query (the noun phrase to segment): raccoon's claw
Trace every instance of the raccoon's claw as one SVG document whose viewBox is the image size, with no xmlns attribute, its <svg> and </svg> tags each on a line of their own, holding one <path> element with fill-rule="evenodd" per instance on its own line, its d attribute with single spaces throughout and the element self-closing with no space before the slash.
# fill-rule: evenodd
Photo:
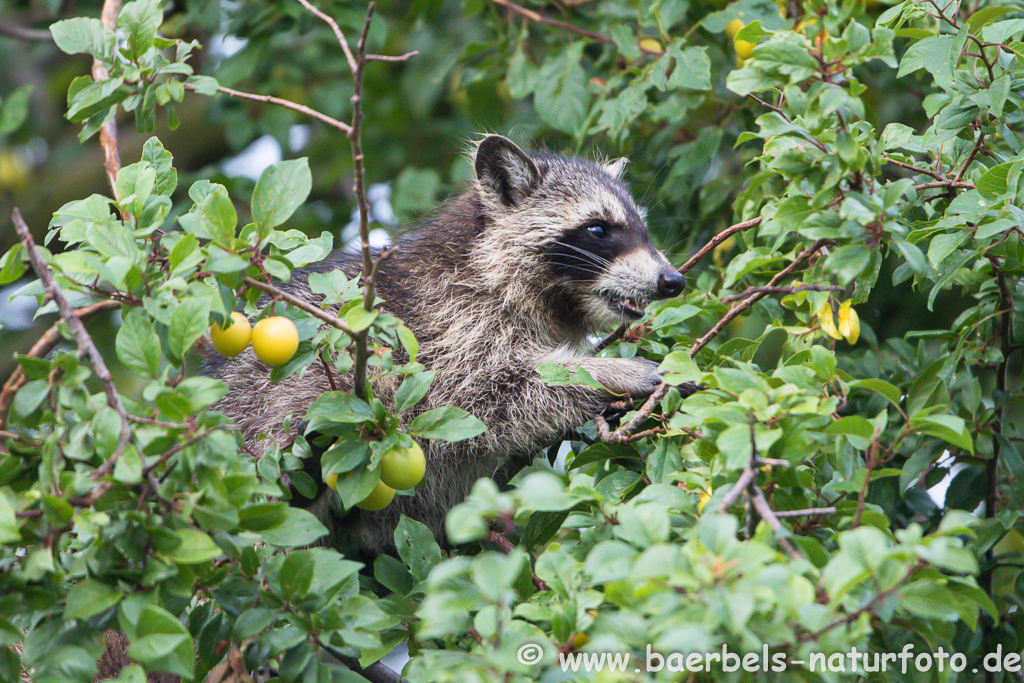
<svg viewBox="0 0 1024 683">
<path fill-rule="evenodd" d="M 641 398 L 646 397 L 655 392 L 660 384 L 665 373 L 659 370 L 659 364 L 653 361 L 639 357 L 633 359 L 633 362 L 640 366 L 637 374 L 635 387 L 632 387 L 628 393 L 634 398 Z"/>
<path fill-rule="evenodd" d="M 705 390 L 705 386 L 692 382 L 685 382 L 676 387 L 683 399 L 687 398 L 695 393 Z"/>
</svg>

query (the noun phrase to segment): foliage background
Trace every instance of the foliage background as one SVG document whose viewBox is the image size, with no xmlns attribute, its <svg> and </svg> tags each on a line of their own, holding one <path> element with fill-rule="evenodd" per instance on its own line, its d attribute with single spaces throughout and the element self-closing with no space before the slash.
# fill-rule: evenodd
<svg viewBox="0 0 1024 683">
<path fill-rule="evenodd" d="M 528 485 L 502 495 L 485 485 L 452 518 L 458 540 L 478 541 L 483 520 L 513 520 L 525 528 L 519 551 L 448 561 L 426 579 L 441 555 L 414 525 L 405 530 L 419 551 L 377 566 L 377 579 L 395 594 L 383 600 L 359 592 L 351 567 L 327 552 L 293 553 L 293 564 L 345 578 L 344 585 L 306 584 L 305 623 L 282 610 L 278 555 L 172 563 L 165 585 L 84 556 L 61 529 L 60 490 L 37 475 L 38 461 L 5 459 L 2 471 L 6 639 L 17 643 L 23 630 L 62 647 L 26 649 L 40 680 L 87 680 L 100 629 L 116 620 L 125 631 L 143 608 L 183 616 L 207 670 L 219 662 L 211 643 L 233 636 L 251 662 L 276 656 L 287 680 L 344 676 L 310 659 L 315 638 L 293 638 L 330 622 L 338 647 L 369 662 L 384 649 L 416 627 L 411 679 L 489 680 L 497 674 L 558 680 L 553 653 L 573 651 L 585 632 L 592 651 L 697 650 L 758 651 L 763 641 L 797 654 L 802 649 L 896 651 L 910 641 L 922 652 L 942 645 L 977 661 L 997 647 L 1020 652 L 1020 472 L 1022 295 L 1021 274 L 1021 12 L 1014 3 L 789 3 L 782 11 L 771 1 L 530 3 L 418 1 L 383 3 L 369 39 L 374 53 L 420 52 L 406 63 L 373 63 L 366 69 L 364 142 L 369 183 L 390 183 L 392 206 L 401 226 L 425 214 L 469 177 L 462 151 L 479 131 L 497 131 L 563 151 L 630 158 L 629 181 L 648 207 L 653 236 L 677 264 L 726 226 L 761 215 L 763 224 L 720 245 L 690 276 L 689 294 L 652 312 L 653 334 L 613 345 L 609 353 L 663 358 L 679 379 L 701 379 L 711 390 L 680 405 L 672 394 L 666 399 L 667 431 L 630 445 L 573 445 L 569 477 L 534 471 Z M 42 33 L 55 20 L 99 15 L 100 3 L 8 2 L 0 10 L 0 127 L 0 246 L 5 251 L 18 240 L 6 218 L 17 205 L 38 237 L 65 202 L 108 191 L 96 142 L 78 143 L 79 125 L 66 121 L 68 86 L 90 70 L 91 57 L 61 53 Z M 313 189 L 285 227 L 352 240 L 351 154 L 339 133 L 282 107 L 188 92 L 175 108 L 176 130 L 158 107 L 151 132 L 135 132 L 132 114 L 119 111 L 122 160 L 134 163 L 153 134 L 173 156 L 179 176 L 168 221 L 189 209 L 188 188 L 201 179 L 224 184 L 244 226 L 257 173 L 238 173 L 253 142 L 268 135 L 288 157 L 308 156 Z M 165 6 L 160 35 L 204 45 L 187 63 L 227 87 L 281 97 L 345 119 L 352 77 L 330 30 L 295 1 L 243 3 L 181 2 Z M 832 303 L 852 300 L 860 318 L 860 342 L 824 337 L 817 315 L 829 292 L 784 292 L 762 299 L 691 363 L 685 350 L 730 308 L 722 299 L 766 282 L 818 238 L 832 242 L 802 278 L 809 285 L 840 287 Z M 759 452 L 781 461 L 755 480 L 777 510 L 835 506 L 834 513 L 785 520 L 800 560 L 788 556 L 740 500 L 722 517 L 713 511 Z M 139 399 L 145 380 L 118 364 L 113 344 L 119 317 L 89 322 L 124 394 Z M 50 322 L 23 324 L 4 290 L 0 346 L 23 353 Z M 725 28 L 736 17 L 750 25 L 739 38 L 761 43 L 742 69 Z M 350 36 L 357 34 L 366 8 L 358 3 L 324 3 Z M 531 638 L 550 645 L 535 669 L 515 662 L 517 647 Z M 160 535 L 156 516 L 118 521 L 141 538 Z M 74 587 L 109 608 L 88 614 L 67 606 Z M 183 586 L 194 579 L 216 600 L 190 610 Z M 523 552 L 530 552 L 550 593 L 532 593 Z M 937 503 L 924 490 L 951 477 L 946 497 Z M 75 513 L 75 537 L 89 540 L 88 516 Z M 206 527 L 181 509 L 173 529 Z M 253 586 L 252 561 L 265 567 L 271 584 Z M 931 672 L 883 677 L 888 680 L 946 679 Z M 241 507 L 266 494 L 257 473 L 254 485 Z M 0 376 L 8 377 L 16 361 L 4 351 Z M 333 620 L 363 614 L 365 622 L 343 626 Z M 29 410 L 24 429 L 46 424 Z M 43 508 L 47 517 L 11 516 Z M 818 679 L 798 669 L 793 680 Z"/>
</svg>

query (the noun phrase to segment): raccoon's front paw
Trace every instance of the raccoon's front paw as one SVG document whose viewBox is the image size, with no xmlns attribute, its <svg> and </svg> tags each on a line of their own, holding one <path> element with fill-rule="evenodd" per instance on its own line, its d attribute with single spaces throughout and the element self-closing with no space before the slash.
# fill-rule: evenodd
<svg viewBox="0 0 1024 683">
<path fill-rule="evenodd" d="M 630 365 L 630 382 L 622 388 L 633 398 L 643 398 L 652 394 L 662 382 L 664 372 L 659 370 L 659 364 L 650 360 L 637 357 L 627 361 Z"/>
</svg>

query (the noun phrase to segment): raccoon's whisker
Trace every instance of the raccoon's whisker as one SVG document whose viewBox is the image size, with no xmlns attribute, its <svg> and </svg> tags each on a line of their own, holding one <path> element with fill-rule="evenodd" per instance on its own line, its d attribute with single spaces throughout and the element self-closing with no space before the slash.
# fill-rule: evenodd
<svg viewBox="0 0 1024 683">
<path fill-rule="evenodd" d="M 611 265 L 611 262 L 606 259 L 574 245 L 561 241 L 557 241 L 553 244 L 566 247 L 582 254 L 591 259 L 596 263 L 603 265 Z"/>
<path fill-rule="evenodd" d="M 571 264 L 571 267 L 575 269 L 600 275 L 601 274 L 608 272 L 608 267 L 597 263 L 591 260 L 572 254 L 563 254 L 561 255 L 576 258 L 576 263 Z"/>
</svg>

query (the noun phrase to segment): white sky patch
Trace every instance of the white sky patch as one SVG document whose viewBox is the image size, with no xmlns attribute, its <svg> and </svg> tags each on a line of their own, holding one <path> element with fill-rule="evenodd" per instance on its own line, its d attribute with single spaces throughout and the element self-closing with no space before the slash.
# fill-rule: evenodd
<svg viewBox="0 0 1024 683">
<path fill-rule="evenodd" d="M 240 153 L 222 163 L 221 167 L 223 172 L 230 177 L 242 176 L 256 181 L 266 168 L 283 160 L 282 151 L 277 141 L 269 135 L 265 135 L 256 140 Z"/>
<path fill-rule="evenodd" d="M 311 130 L 309 125 L 303 124 L 295 124 L 289 129 L 288 144 L 290 152 L 294 154 L 305 148 L 311 139 Z"/>
<path fill-rule="evenodd" d="M 24 280 L 0 289 L 0 322 L 5 330 L 10 331 L 24 330 L 33 327 L 33 317 L 37 309 L 36 298 L 31 296 L 23 296 L 11 298 L 17 291 L 27 284 Z"/>
<path fill-rule="evenodd" d="M 217 34 L 209 40 L 207 47 L 209 53 L 219 59 L 225 59 L 235 54 L 244 48 L 247 44 L 248 40 L 233 35 L 225 34 Z"/>
<path fill-rule="evenodd" d="M 391 192 L 390 184 L 379 183 L 370 186 L 367 191 L 367 198 L 370 210 L 369 218 L 371 223 L 378 223 L 385 226 L 394 226 L 397 222 L 390 202 Z M 354 209 L 349 222 L 342 229 L 340 233 L 340 240 L 346 250 L 356 251 L 360 249 L 360 243 L 358 229 L 358 209 Z M 371 247 L 378 248 L 389 246 L 392 242 L 389 232 L 382 228 L 377 228 L 370 231 L 369 238 Z"/>
</svg>

